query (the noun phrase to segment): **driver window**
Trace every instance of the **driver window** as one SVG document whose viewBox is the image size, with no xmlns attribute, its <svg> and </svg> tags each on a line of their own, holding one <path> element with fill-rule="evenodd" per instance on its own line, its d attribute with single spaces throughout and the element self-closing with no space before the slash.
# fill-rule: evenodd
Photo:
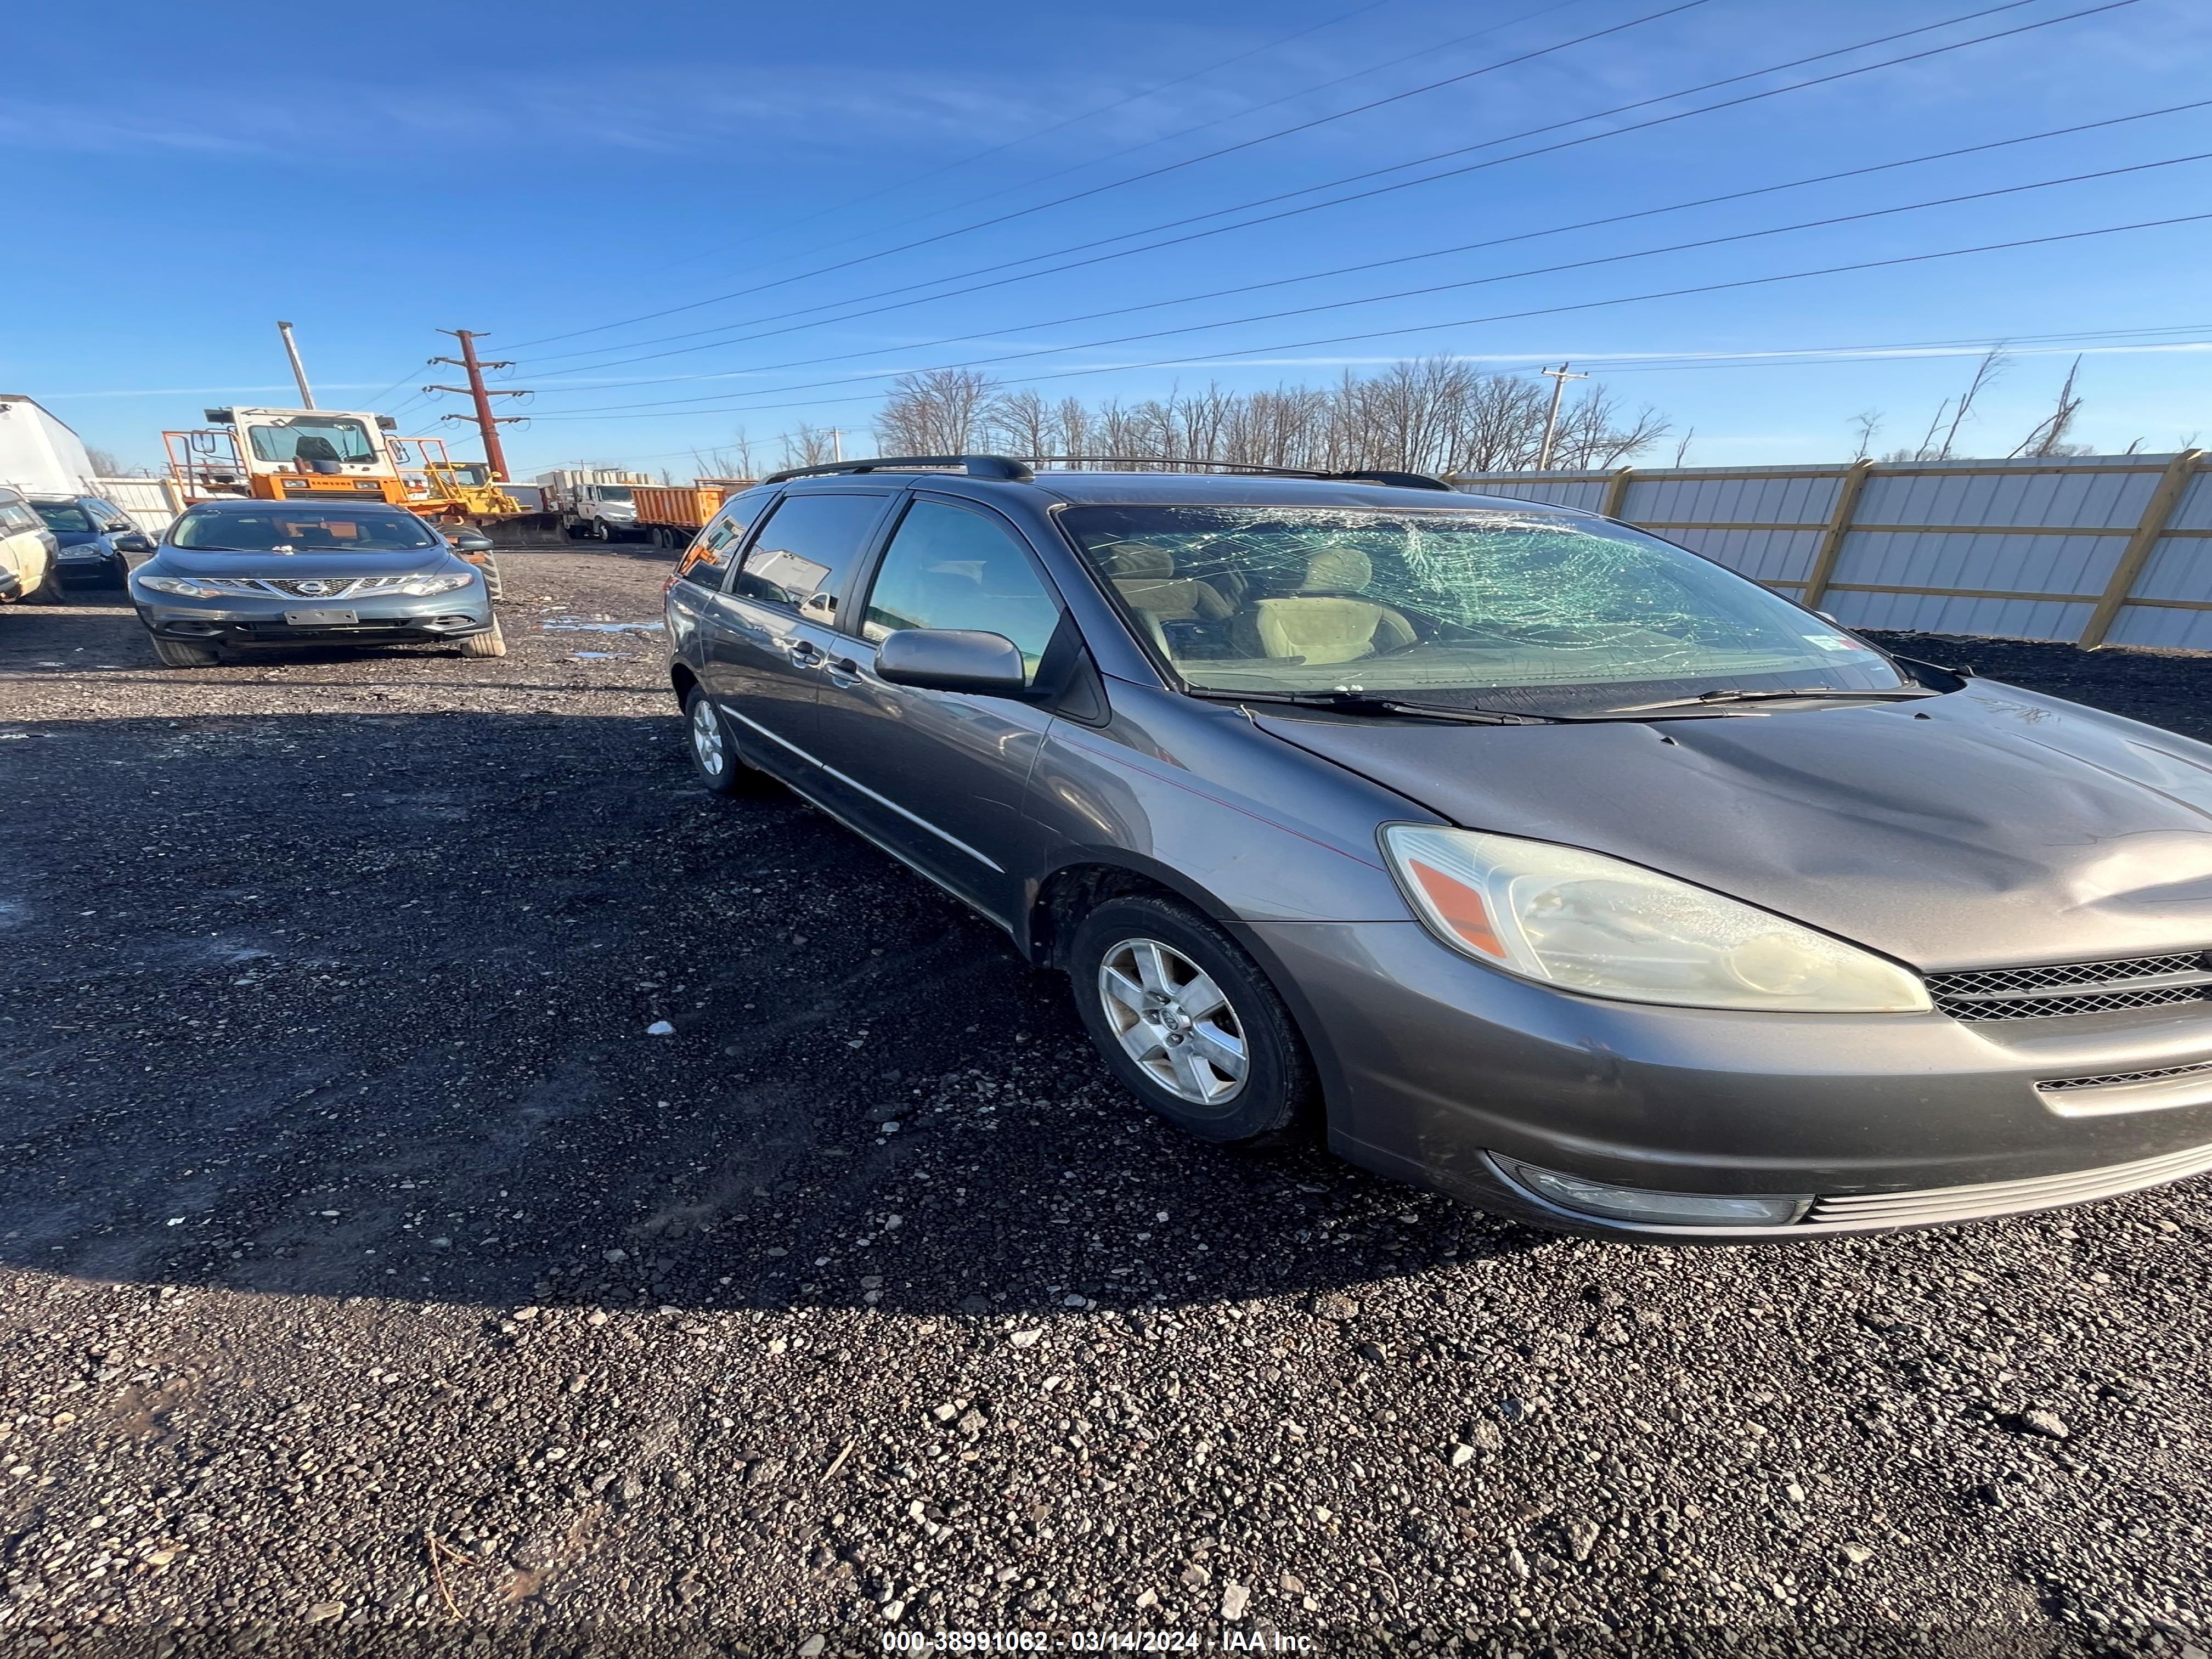
<svg viewBox="0 0 2212 1659">
<path fill-rule="evenodd" d="M 1060 609 L 1024 547 L 1011 533 L 978 512 L 922 497 L 906 514 L 880 563 L 864 612 L 861 632 L 871 643 L 879 643 L 894 631 L 921 628 L 990 632 L 1006 637 L 1019 648 L 1031 679 L 1058 623 Z"/>
</svg>

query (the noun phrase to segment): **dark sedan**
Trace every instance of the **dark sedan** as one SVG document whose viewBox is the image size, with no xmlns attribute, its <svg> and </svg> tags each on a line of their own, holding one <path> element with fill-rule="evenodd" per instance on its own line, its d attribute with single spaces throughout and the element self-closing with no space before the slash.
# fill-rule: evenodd
<svg viewBox="0 0 2212 1659">
<path fill-rule="evenodd" d="M 56 570 L 65 582 L 102 581 L 120 585 L 127 576 L 132 555 L 151 555 L 156 544 L 119 508 L 103 499 L 88 495 L 33 495 L 28 501 L 58 542 Z"/>
<path fill-rule="evenodd" d="M 1206 1139 L 1248 1141 L 1315 1115 L 1346 1158 L 1553 1226 L 1627 1237 L 1706 1241 L 1804 1238 L 2051 1208 L 2212 1170 L 2212 746 L 2051 697 L 1901 659 L 1714 562 L 1607 518 L 1388 475 L 1265 478 L 1052 471 L 980 457 L 810 468 L 732 498 L 693 544 L 668 589 L 671 672 L 701 781 L 733 794 L 748 769 L 770 773 L 1001 927 L 1029 959 L 1064 971 L 1106 1064 L 1151 1109 Z"/>
</svg>

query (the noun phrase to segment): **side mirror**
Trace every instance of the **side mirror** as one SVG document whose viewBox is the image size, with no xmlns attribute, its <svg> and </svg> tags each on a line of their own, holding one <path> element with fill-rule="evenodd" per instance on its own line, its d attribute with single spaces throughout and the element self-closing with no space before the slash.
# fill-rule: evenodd
<svg viewBox="0 0 2212 1659">
<path fill-rule="evenodd" d="M 110 544 L 116 550 L 131 552 L 153 552 L 154 543 L 143 533 L 130 532 L 116 535 Z"/>
<path fill-rule="evenodd" d="M 980 631 L 916 629 L 896 631 L 885 638 L 878 647 L 875 672 L 885 682 L 925 689 L 982 695 L 1019 696 L 1028 689 L 1024 662 L 1018 648 L 1004 635 Z"/>
<path fill-rule="evenodd" d="M 492 538 L 480 532 L 466 530 L 456 532 L 448 538 L 455 550 L 465 553 L 491 551 L 495 545 Z"/>
</svg>

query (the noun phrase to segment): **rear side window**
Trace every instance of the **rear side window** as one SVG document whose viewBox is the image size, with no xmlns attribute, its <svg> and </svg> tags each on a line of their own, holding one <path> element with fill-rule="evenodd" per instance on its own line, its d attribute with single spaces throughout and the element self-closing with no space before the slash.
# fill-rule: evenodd
<svg viewBox="0 0 2212 1659">
<path fill-rule="evenodd" d="M 687 550 L 676 574 L 678 578 L 712 590 L 720 590 L 748 528 L 774 497 L 774 491 L 748 491 L 727 500 Z"/>
<path fill-rule="evenodd" d="M 41 527 L 42 520 L 29 507 L 18 501 L 0 501 L 0 528 L 11 533 Z"/>
<path fill-rule="evenodd" d="M 753 543 L 737 578 L 735 590 L 742 598 L 793 608 L 825 621 L 834 615 L 835 596 L 882 513 L 885 499 L 881 494 L 836 493 L 785 495 L 772 511 Z"/>
</svg>

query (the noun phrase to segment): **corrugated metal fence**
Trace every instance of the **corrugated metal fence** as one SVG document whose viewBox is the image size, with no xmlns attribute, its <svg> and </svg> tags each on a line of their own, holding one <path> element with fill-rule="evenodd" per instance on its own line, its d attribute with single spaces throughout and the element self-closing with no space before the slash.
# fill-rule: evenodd
<svg viewBox="0 0 2212 1659">
<path fill-rule="evenodd" d="M 93 477 L 86 481 L 94 493 L 119 508 L 147 533 L 158 538 L 185 506 L 181 488 L 173 480 L 162 477 Z"/>
<path fill-rule="evenodd" d="M 1456 475 L 1451 481 L 1463 489 L 1597 510 L 1666 536 L 1853 626 L 2212 652 L 2212 457 L 2195 449 L 2177 454 L 1734 469 L 1624 469 L 1613 471 Z"/>
</svg>

